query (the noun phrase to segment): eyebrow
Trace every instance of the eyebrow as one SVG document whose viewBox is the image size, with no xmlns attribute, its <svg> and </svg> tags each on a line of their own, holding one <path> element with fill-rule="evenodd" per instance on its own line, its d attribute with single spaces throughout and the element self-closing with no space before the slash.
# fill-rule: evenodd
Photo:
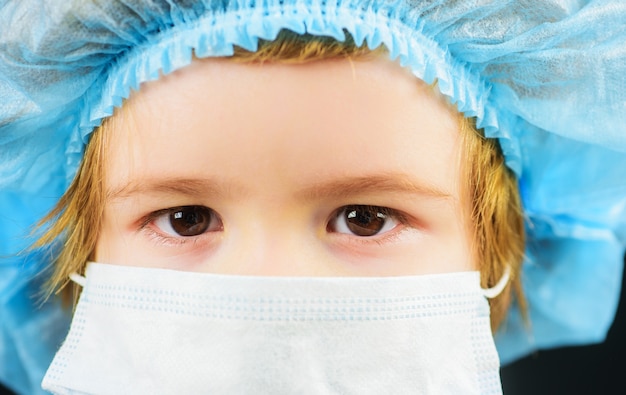
<svg viewBox="0 0 626 395">
<path fill-rule="evenodd" d="M 400 173 L 387 173 L 381 174 L 358 176 L 348 176 L 328 181 L 307 185 L 296 193 L 296 198 L 305 201 L 311 201 L 328 198 L 340 199 L 358 195 L 381 193 L 398 193 L 418 195 L 438 199 L 454 199 L 452 194 L 429 183 L 413 181 L 408 175 Z M 139 194 L 158 194 L 181 195 L 197 197 L 208 196 L 231 197 L 238 193 L 244 193 L 245 189 L 235 183 L 209 178 L 189 178 L 167 177 L 165 178 L 149 178 L 141 180 L 133 180 L 121 186 L 107 192 L 106 198 L 110 200 L 124 199 Z"/>
<path fill-rule="evenodd" d="M 358 194 L 389 193 L 400 193 L 418 195 L 438 199 L 452 199 L 453 195 L 449 192 L 439 188 L 429 183 L 413 181 L 409 176 L 401 173 L 388 173 L 384 174 L 379 174 L 355 177 L 347 177 L 309 186 L 306 187 L 297 193 L 298 198 L 305 200 L 315 200 L 323 198 L 340 198 L 353 196 Z"/>
<path fill-rule="evenodd" d="M 229 194 L 229 190 L 220 186 L 225 184 L 221 181 L 207 178 L 190 178 L 167 177 L 163 178 L 149 178 L 141 180 L 132 180 L 121 186 L 111 190 L 107 191 L 106 198 L 109 200 L 117 200 L 127 198 L 139 194 L 149 195 L 152 194 L 165 194 L 174 195 L 197 196 L 197 197 L 209 195 L 216 196 L 220 196 Z"/>
</svg>

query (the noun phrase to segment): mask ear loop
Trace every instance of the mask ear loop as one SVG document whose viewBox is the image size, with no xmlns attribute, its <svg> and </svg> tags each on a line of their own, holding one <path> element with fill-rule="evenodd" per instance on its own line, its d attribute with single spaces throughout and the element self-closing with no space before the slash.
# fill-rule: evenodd
<svg viewBox="0 0 626 395">
<path fill-rule="evenodd" d="M 84 288 L 86 284 L 86 277 L 85 277 L 74 272 L 69 275 L 70 280 Z"/>
<path fill-rule="evenodd" d="M 486 298 L 492 299 L 496 297 L 501 294 L 501 293 L 507 285 L 510 279 L 510 267 L 506 266 L 503 274 L 501 278 L 496 285 L 490 288 L 482 290 L 483 294 Z"/>
</svg>

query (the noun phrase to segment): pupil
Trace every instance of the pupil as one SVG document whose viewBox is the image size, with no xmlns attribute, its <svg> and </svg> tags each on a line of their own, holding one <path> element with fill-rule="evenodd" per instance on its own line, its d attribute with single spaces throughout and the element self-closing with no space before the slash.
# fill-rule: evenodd
<svg viewBox="0 0 626 395">
<path fill-rule="evenodd" d="M 383 211 L 380 208 L 371 206 L 350 206 L 346 208 L 345 212 L 347 216 L 346 222 L 349 229 L 356 235 L 366 237 L 376 235 L 384 227 L 387 217 Z"/>
<path fill-rule="evenodd" d="M 205 232 L 209 227 L 211 218 L 211 214 L 206 208 L 196 207 L 184 207 L 170 214 L 170 223 L 174 231 L 181 236 L 196 236 Z"/>
</svg>

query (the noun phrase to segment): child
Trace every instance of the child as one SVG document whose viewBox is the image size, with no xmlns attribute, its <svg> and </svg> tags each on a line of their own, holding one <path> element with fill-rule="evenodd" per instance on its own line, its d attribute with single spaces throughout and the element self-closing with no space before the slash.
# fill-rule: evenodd
<svg viewBox="0 0 626 395">
<path fill-rule="evenodd" d="M 62 105 L 48 100 L 41 85 L 27 93 L 51 108 L 46 116 L 20 115 L 30 107 L 7 107 L 7 146 L 13 156 L 30 155 L 46 159 L 46 153 L 27 153 L 11 145 L 19 130 L 67 129 L 58 141 L 71 178 L 81 156 L 75 142 L 89 140 L 79 172 L 50 217 L 53 223 L 40 242 L 49 246 L 61 240 L 49 285 L 56 291 L 71 277 L 84 287 L 68 337 L 49 370 L 43 385 L 54 391 L 111 392 L 304 392 L 500 392 L 485 297 L 491 297 L 491 327 L 498 328 L 509 305 L 508 277 L 518 287 L 525 232 L 515 174 L 508 170 L 495 140 L 484 139 L 459 111 L 472 116 L 489 137 L 498 137 L 509 166 L 520 176 L 529 234 L 528 255 L 537 256 L 535 243 L 548 253 L 571 262 L 550 270 L 572 270 L 589 247 L 612 256 L 599 272 L 618 271 L 623 247 L 613 233 L 623 227 L 624 187 L 617 175 L 625 168 L 625 154 L 549 134 L 565 130 L 535 109 L 537 96 L 552 105 L 553 90 L 528 94 L 509 63 L 462 63 L 446 53 L 430 31 L 444 12 L 459 13 L 451 4 L 420 11 L 420 5 L 350 2 L 307 6 L 294 2 L 177 6 L 167 12 L 137 3 L 132 9 L 112 1 L 99 10 L 93 5 L 62 10 L 54 30 L 80 32 L 82 64 L 67 53 L 69 64 L 82 65 L 79 75 L 43 74 L 50 89 L 86 84 L 85 94 Z M 527 286 L 537 347 L 579 340 L 576 330 L 556 335 L 532 314 L 535 299 Z M 503 356 L 509 359 L 529 350 L 516 328 L 521 326 L 515 315 L 504 325 Z M 578 172 L 580 184 L 553 187 L 555 174 L 571 177 L 573 152 L 599 168 Z M 28 85 L 7 60 L 3 70 L 9 94 L 28 92 Z M 116 44 L 101 48 L 114 26 L 126 34 L 143 32 L 109 58 Z M 595 143 L 625 146 L 620 129 L 609 123 Z M 582 185 L 605 199 L 582 207 L 573 192 Z M 492 17 L 503 21 L 511 10 L 492 5 Z M 42 170 L 32 167 L 23 186 L 31 186 Z M 95 27 L 106 22 L 100 12 L 115 16 L 104 33 Z M 572 126 L 571 137 L 584 140 L 585 128 Z M 46 167 L 59 160 L 54 143 Z M 561 201 L 555 208 L 545 204 L 545 195 Z M 472 274 L 477 269 L 481 274 L 482 292 Z M 615 169 L 593 161 L 600 157 Z M 583 17 L 574 12 L 568 23 Z M 545 285 L 535 283 L 541 296 Z"/>
</svg>

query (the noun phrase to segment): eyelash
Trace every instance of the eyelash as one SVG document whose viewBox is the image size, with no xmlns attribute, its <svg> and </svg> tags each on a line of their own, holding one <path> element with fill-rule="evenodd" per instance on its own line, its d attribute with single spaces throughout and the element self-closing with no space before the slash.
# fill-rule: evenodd
<svg viewBox="0 0 626 395">
<path fill-rule="evenodd" d="M 367 205 L 346 205 L 348 206 L 343 206 L 333 212 L 331 218 L 335 218 L 349 207 L 352 206 L 361 206 L 377 210 L 394 219 L 398 222 L 398 226 L 396 226 L 390 230 L 383 233 L 367 237 L 360 237 L 343 233 L 336 233 L 338 237 L 344 237 L 348 243 L 360 246 L 366 246 L 372 243 L 379 245 L 383 245 L 387 243 L 392 242 L 398 239 L 400 235 L 410 228 L 414 228 L 413 222 L 409 216 L 398 210 L 386 207 Z M 404 227 L 398 231 L 394 231 L 400 225 Z"/>
<path fill-rule="evenodd" d="M 156 230 L 152 226 L 157 219 L 166 214 L 170 214 L 177 210 L 179 210 L 184 207 L 172 207 L 174 208 L 161 209 L 148 214 L 139 221 L 138 230 L 147 234 L 150 239 L 159 244 L 172 247 L 192 244 L 193 245 L 198 244 L 202 239 L 202 237 L 212 232 L 206 232 L 200 235 L 191 237 L 186 237 L 182 236 L 178 237 L 169 236 L 165 235 L 161 232 Z"/>
<path fill-rule="evenodd" d="M 160 234 L 154 230 L 147 227 L 143 229 L 147 233 L 151 240 L 155 242 L 160 245 L 171 246 L 176 246 L 189 245 L 189 243 L 195 244 L 199 241 L 197 237 L 187 238 L 181 238 L 183 237 L 178 238 L 174 237 L 164 236 Z"/>
<path fill-rule="evenodd" d="M 331 215 L 327 223 L 327 230 L 331 222 L 350 207 L 363 207 L 376 210 L 398 222 L 398 225 L 383 233 L 370 236 L 359 236 L 352 234 L 336 232 L 332 232 L 341 237 L 345 238 L 347 242 L 362 245 L 369 245 L 373 243 L 380 245 L 390 242 L 396 239 L 406 230 L 406 226 L 412 227 L 411 222 L 407 215 L 395 209 L 380 206 L 364 205 L 346 205 L 335 210 Z M 150 213 L 139 221 L 138 230 L 144 232 L 157 244 L 173 247 L 192 244 L 193 245 L 200 243 L 204 237 L 209 237 L 212 231 L 207 232 L 194 236 L 167 236 L 161 231 L 154 229 L 154 225 L 155 221 L 164 215 L 171 214 L 177 210 L 183 209 L 185 207 L 175 207 L 158 210 Z M 397 231 L 393 231 L 401 225 L 405 227 Z M 206 208 L 219 217 L 216 212 L 211 209 Z"/>
</svg>

